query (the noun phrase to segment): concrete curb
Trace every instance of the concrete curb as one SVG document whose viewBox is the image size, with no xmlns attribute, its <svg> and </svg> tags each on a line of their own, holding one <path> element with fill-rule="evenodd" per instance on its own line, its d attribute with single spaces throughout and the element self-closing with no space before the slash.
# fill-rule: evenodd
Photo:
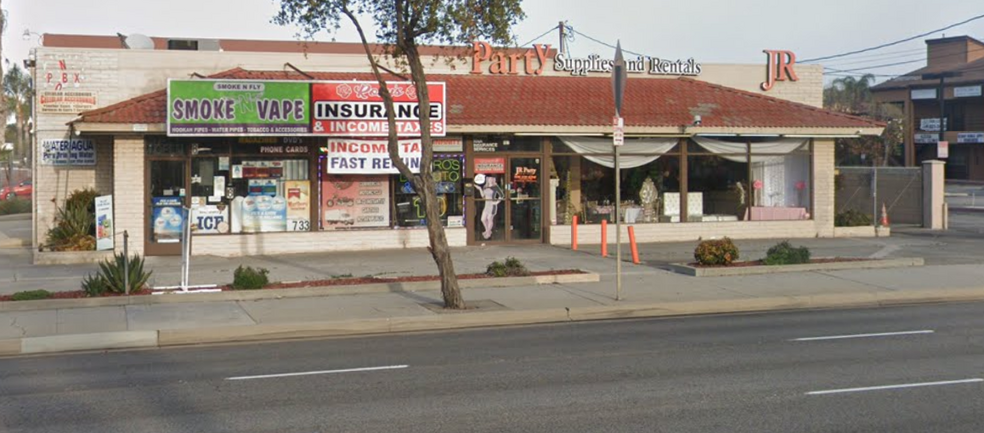
<svg viewBox="0 0 984 433">
<path fill-rule="evenodd" d="M 18 238 L 8 238 L 6 239 L 0 239 L 0 248 L 20 248 L 27 247 L 31 246 L 30 241 Z"/>
<path fill-rule="evenodd" d="M 25 311 L 72 308 L 131 305 L 240 301 L 252 301 L 270 299 L 335 296 L 380 293 L 428 291 L 440 290 L 440 281 L 423 281 L 421 282 L 386 283 L 312 287 L 288 289 L 277 289 L 246 291 L 229 291 L 225 292 L 151 295 L 69 299 L 54 299 L 30 301 L 0 301 L 0 312 L 9 311 Z M 491 288 L 599 282 L 600 274 L 586 272 L 577 274 L 544 275 L 524 277 L 513 277 L 470 279 L 459 280 L 461 289 Z"/>
<path fill-rule="evenodd" d="M 70 351 L 183 346 L 202 344 L 366 335 L 488 327 L 619 319 L 665 317 L 752 312 L 806 310 L 832 308 L 882 307 L 913 304 L 984 300 L 984 287 L 979 288 L 909 291 L 894 291 L 697 301 L 629 305 L 478 312 L 452 312 L 426 316 L 382 318 L 357 320 L 308 322 L 151 331 L 136 331 L 20 338 L 0 341 L 0 356 Z"/>
<path fill-rule="evenodd" d="M 958 212 L 979 213 L 984 213 L 984 207 L 949 207 L 947 211 L 954 212 Z"/>
<path fill-rule="evenodd" d="M 28 212 L 28 213 L 13 214 L 5 215 L 0 215 L 0 221 L 7 221 L 30 220 L 32 217 L 32 213 Z"/>
<path fill-rule="evenodd" d="M 924 258 L 900 258 L 898 259 L 887 259 L 826 263 L 790 265 L 774 266 L 728 267 L 710 268 L 699 268 L 684 264 L 670 264 L 669 266 L 674 272 L 690 276 L 703 277 L 743 276 L 782 273 L 868 269 L 880 269 L 919 266 L 924 266 Z"/>
</svg>

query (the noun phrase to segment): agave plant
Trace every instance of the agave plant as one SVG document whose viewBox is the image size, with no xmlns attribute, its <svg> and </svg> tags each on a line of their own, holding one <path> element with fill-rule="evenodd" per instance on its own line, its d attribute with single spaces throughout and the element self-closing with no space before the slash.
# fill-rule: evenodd
<svg viewBox="0 0 984 433">
<path fill-rule="evenodd" d="M 153 271 L 144 272 L 144 259 L 137 254 L 133 255 L 129 260 L 128 269 L 125 271 L 125 264 L 126 256 L 120 253 L 116 253 L 113 260 L 108 259 L 99 265 L 100 269 L 97 277 L 102 279 L 106 290 L 113 293 L 127 293 L 127 290 L 125 277 L 127 272 L 129 273 L 129 293 L 142 289 L 149 279 Z"/>
</svg>

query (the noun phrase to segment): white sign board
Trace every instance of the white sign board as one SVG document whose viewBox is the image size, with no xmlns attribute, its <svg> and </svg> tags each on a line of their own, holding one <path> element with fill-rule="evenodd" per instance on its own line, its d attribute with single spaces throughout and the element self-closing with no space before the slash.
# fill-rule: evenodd
<svg viewBox="0 0 984 433">
<path fill-rule="evenodd" d="M 927 131 L 940 131 L 940 122 L 939 118 L 925 118 L 920 120 L 920 130 Z M 948 121 L 944 124 L 948 127 Z"/>
<path fill-rule="evenodd" d="M 938 148 L 937 157 L 941 159 L 949 158 L 948 157 L 948 147 L 949 143 L 946 141 L 942 141 L 938 142 Z"/>
<path fill-rule="evenodd" d="M 97 157 L 95 145 L 93 141 L 88 139 L 54 140 L 42 140 L 41 151 L 41 165 L 64 166 L 91 166 L 96 164 Z"/>
<path fill-rule="evenodd" d="M 388 142 L 384 140 L 365 140 L 341 138 L 331 138 L 327 140 L 325 164 L 325 172 L 331 174 L 395 174 L 400 172 L 392 162 L 388 148 Z M 421 141 L 417 139 L 399 140 L 399 155 L 412 172 L 419 172 L 421 155 Z"/>
<path fill-rule="evenodd" d="M 920 89 L 916 90 L 911 90 L 911 99 L 915 100 L 932 99 L 937 99 L 937 93 L 936 89 Z"/>
<path fill-rule="evenodd" d="M 113 206 L 112 194 L 105 196 L 99 196 L 95 198 L 96 228 L 96 234 L 97 250 L 101 251 L 114 249 L 114 241 Z"/>
<path fill-rule="evenodd" d="M 971 132 L 967 133 L 959 133 L 957 142 L 961 144 L 984 144 L 984 132 Z"/>
<path fill-rule="evenodd" d="M 956 87 L 954 89 L 954 96 L 958 98 L 967 97 L 978 97 L 982 96 L 982 85 L 978 85 L 974 86 Z"/>
<path fill-rule="evenodd" d="M 620 117 L 614 117 L 613 120 L 613 146 L 620 146 L 624 145 L 624 119 Z"/>
<path fill-rule="evenodd" d="M 930 133 L 914 133 L 914 139 L 915 143 L 922 144 L 934 144 L 938 142 L 939 136 L 938 134 Z"/>
</svg>

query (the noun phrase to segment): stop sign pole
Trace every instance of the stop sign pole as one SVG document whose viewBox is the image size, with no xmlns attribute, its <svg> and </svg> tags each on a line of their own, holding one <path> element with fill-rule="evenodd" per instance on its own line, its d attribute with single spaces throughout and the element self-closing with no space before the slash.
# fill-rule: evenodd
<svg viewBox="0 0 984 433">
<path fill-rule="evenodd" d="M 624 122 L 621 116 L 625 87 L 627 79 L 627 71 L 619 41 L 617 45 L 612 71 L 612 80 L 615 114 L 613 121 L 613 137 L 615 180 L 615 208 L 616 230 L 616 301 L 621 300 L 621 268 L 622 264 L 621 233 L 621 220 L 620 149 L 624 143 Z"/>
</svg>

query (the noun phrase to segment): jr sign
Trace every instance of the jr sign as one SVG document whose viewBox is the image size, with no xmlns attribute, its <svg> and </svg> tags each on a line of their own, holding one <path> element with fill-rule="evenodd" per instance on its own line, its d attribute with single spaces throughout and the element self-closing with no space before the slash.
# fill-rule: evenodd
<svg viewBox="0 0 984 433">
<path fill-rule="evenodd" d="M 767 66 L 767 80 L 761 84 L 762 90 L 767 91 L 771 90 L 777 81 L 799 81 L 798 77 L 795 72 L 794 67 L 796 63 L 796 57 L 793 52 L 784 50 L 764 50 L 768 57 Z"/>
</svg>

